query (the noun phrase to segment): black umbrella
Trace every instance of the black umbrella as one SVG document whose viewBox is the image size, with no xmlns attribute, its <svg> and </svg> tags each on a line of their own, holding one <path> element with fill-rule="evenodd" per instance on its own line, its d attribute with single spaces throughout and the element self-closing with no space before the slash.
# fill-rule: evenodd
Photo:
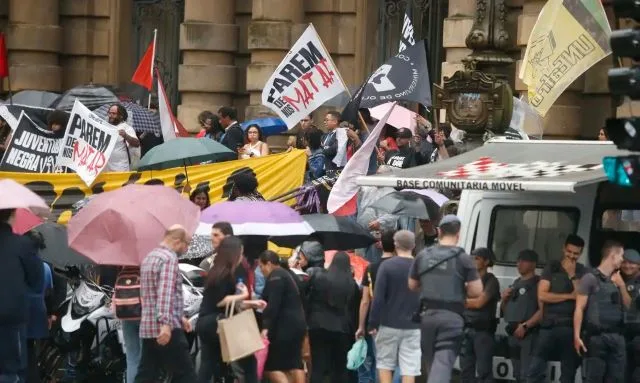
<svg viewBox="0 0 640 383">
<path fill-rule="evenodd" d="M 412 192 L 401 192 L 397 191 L 388 194 L 381 198 L 369 207 L 394 215 L 410 217 L 426 220 L 437 220 L 440 213 L 440 206 L 427 196 Z"/>
<path fill-rule="evenodd" d="M 96 109 L 105 104 L 115 103 L 119 102 L 119 99 L 114 92 L 114 91 L 104 86 L 90 85 L 77 86 L 67 91 L 52 103 L 51 107 L 56 109 L 65 110 L 71 110 L 75 102 L 76 98 L 84 105 L 91 110 Z"/>
<path fill-rule="evenodd" d="M 12 98 L 6 100 L 6 103 L 10 103 L 23 105 L 28 106 L 45 108 L 49 107 L 55 100 L 59 98 L 60 94 L 52 92 L 35 90 L 24 90 L 13 94 Z"/>
<path fill-rule="evenodd" d="M 67 230 L 65 226 L 56 223 L 46 222 L 32 229 L 32 232 L 39 233 L 42 237 L 44 242 L 45 248 L 40 250 L 40 257 L 45 261 L 52 264 L 56 267 L 61 268 L 65 268 L 68 266 L 93 265 L 94 262 L 69 247 L 68 242 Z"/>
<path fill-rule="evenodd" d="M 315 231 L 311 236 L 320 241 L 323 245 L 325 250 L 349 250 L 367 247 L 375 242 L 375 238 L 370 234 L 368 230 L 359 225 L 356 221 L 348 217 L 336 216 L 325 214 L 311 214 L 302 216 Z M 301 238 L 300 236 L 280 236 L 269 239 L 278 246 L 293 248 L 310 237 Z"/>
</svg>

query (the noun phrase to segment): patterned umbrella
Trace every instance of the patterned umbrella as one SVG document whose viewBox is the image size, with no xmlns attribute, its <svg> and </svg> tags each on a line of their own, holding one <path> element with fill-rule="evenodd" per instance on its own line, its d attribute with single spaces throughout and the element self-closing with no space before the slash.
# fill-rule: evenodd
<svg viewBox="0 0 640 383">
<path fill-rule="evenodd" d="M 126 108 L 128 115 L 127 123 L 134 128 L 135 132 L 143 132 L 152 133 L 157 135 L 161 135 L 161 128 L 159 114 L 148 109 L 138 104 L 131 102 L 122 102 L 121 104 Z M 113 104 L 104 104 L 94 111 L 97 115 L 106 120 L 109 107 Z"/>
<path fill-rule="evenodd" d="M 180 260 L 210 257 L 213 253 L 213 247 L 211 237 L 210 235 L 202 235 L 197 234 L 193 235 L 187 252 L 179 257 Z"/>
</svg>

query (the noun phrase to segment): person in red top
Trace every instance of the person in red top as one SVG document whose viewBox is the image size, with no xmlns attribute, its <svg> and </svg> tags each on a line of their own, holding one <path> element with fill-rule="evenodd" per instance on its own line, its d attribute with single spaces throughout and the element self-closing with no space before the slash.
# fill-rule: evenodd
<svg viewBox="0 0 640 383">
<path fill-rule="evenodd" d="M 218 140 L 222 132 L 222 129 L 220 125 L 218 116 L 209 111 L 202 111 L 198 116 L 198 121 L 201 127 L 201 131 L 196 135 L 196 138 L 208 138 Z"/>
</svg>

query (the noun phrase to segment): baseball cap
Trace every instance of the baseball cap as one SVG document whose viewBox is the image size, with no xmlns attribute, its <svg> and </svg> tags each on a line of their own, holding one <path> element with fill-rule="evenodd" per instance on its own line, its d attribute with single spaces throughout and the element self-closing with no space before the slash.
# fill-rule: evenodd
<svg viewBox="0 0 640 383">
<path fill-rule="evenodd" d="M 491 249 L 480 247 L 482 248 L 477 248 L 472 251 L 471 252 L 471 256 L 475 256 L 483 258 L 490 261 L 490 262 L 489 266 L 493 266 L 493 262 L 495 258 L 494 254 Z"/>
<path fill-rule="evenodd" d="M 459 218 L 455 215 L 451 214 L 447 214 L 449 215 L 446 215 L 440 220 L 439 225 L 440 225 L 457 222 L 458 223 L 460 223 L 461 222 Z"/>
<path fill-rule="evenodd" d="M 626 249 L 624 252 L 623 256 L 624 260 L 635 264 L 640 264 L 640 253 L 634 249 Z"/>
<path fill-rule="evenodd" d="M 400 138 L 411 138 L 413 137 L 413 133 L 407 128 L 402 128 L 398 130 L 397 137 Z"/>
<path fill-rule="evenodd" d="M 533 250 L 529 249 L 526 249 L 519 252 L 517 260 L 518 259 L 519 260 L 531 262 L 537 262 L 538 258 L 538 254 Z"/>
</svg>

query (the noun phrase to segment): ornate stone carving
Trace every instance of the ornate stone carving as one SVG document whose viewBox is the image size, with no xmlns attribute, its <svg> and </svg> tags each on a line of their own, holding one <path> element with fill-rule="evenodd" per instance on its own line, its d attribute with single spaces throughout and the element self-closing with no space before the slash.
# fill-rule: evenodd
<svg viewBox="0 0 640 383">
<path fill-rule="evenodd" d="M 511 89 L 507 82 L 493 75 L 478 71 L 457 71 L 453 76 L 444 78 L 442 87 L 434 83 L 434 108 L 447 110 L 447 119 L 458 128 L 466 131 L 469 135 L 480 136 L 487 130 L 500 134 L 508 128 L 511 118 L 513 106 L 512 93 Z"/>
<path fill-rule="evenodd" d="M 476 51 L 491 50 L 504 51 L 508 49 L 511 43 L 509 35 L 505 27 L 507 9 L 506 11 L 505 0 L 476 0 L 476 13 L 473 27 L 467 36 L 466 41 L 467 47 Z"/>
<path fill-rule="evenodd" d="M 394 17 L 398 15 L 409 7 L 413 4 L 414 9 L 419 12 L 425 12 L 430 7 L 432 0 L 385 0 L 384 3 L 383 13 L 385 18 L 390 18 Z"/>
</svg>

